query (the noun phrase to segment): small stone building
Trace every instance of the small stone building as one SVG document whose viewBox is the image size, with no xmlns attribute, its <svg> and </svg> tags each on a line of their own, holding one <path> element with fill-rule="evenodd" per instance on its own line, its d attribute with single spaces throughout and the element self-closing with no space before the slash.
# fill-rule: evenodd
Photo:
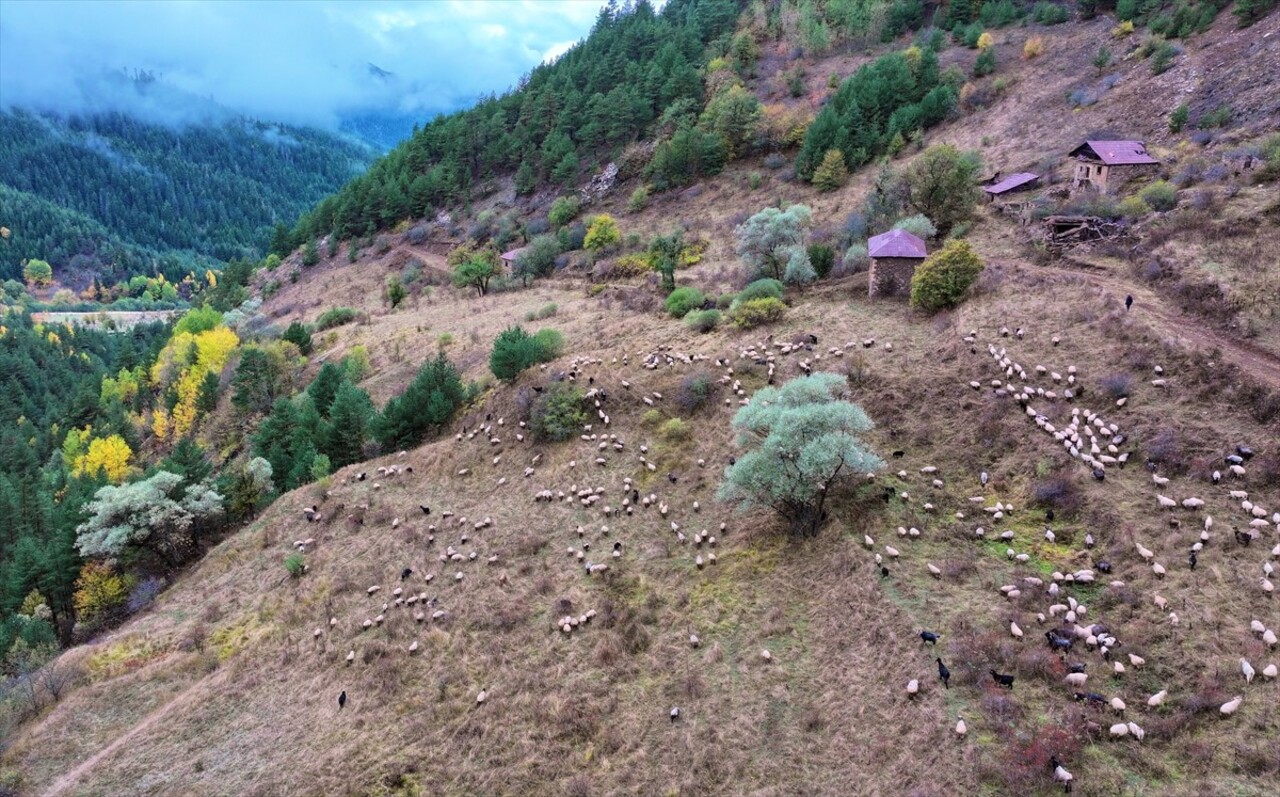
<svg viewBox="0 0 1280 797">
<path fill-rule="evenodd" d="M 1069 153 L 1076 161 L 1072 185 L 1073 189 L 1084 188 L 1106 193 L 1117 188 L 1117 184 L 1126 180 L 1142 167 L 1159 164 L 1159 161 L 1149 155 L 1141 141 L 1123 140 L 1119 141 L 1087 141 Z"/>
<path fill-rule="evenodd" d="M 509 274 L 513 273 L 516 262 L 520 255 L 526 251 L 527 247 L 520 247 L 503 253 L 499 256 L 505 270 Z"/>
<path fill-rule="evenodd" d="M 922 239 L 904 230 L 896 229 L 870 238 L 868 242 L 868 255 L 871 261 L 868 290 L 868 295 L 873 298 L 909 293 L 911 280 L 917 267 L 927 256 L 926 244 Z"/>
</svg>

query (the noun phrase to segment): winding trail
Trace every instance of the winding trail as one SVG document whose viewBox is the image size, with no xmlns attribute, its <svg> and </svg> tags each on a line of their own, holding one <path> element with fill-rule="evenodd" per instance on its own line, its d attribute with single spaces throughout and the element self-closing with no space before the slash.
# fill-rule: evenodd
<svg viewBox="0 0 1280 797">
<path fill-rule="evenodd" d="M 196 682 L 167 702 L 154 710 L 106 746 L 78 764 L 71 770 L 57 778 L 43 794 L 42 797 L 58 797 L 66 792 L 101 762 L 129 743 L 136 737 L 150 729 L 172 713 L 199 699 L 199 695 L 208 694 L 212 679 L 206 678 Z M 220 670 L 213 678 L 217 679 L 224 671 Z"/>
<path fill-rule="evenodd" d="M 1133 313 L 1149 323 L 1161 336 L 1174 340 L 1188 348 L 1220 351 L 1222 358 L 1238 366 L 1249 376 L 1268 385 L 1271 389 L 1280 391 L 1280 357 L 1249 342 L 1225 335 L 1208 328 L 1202 320 L 1171 305 L 1167 299 L 1143 285 L 1117 276 L 1101 268 L 1091 268 L 1083 264 L 1077 268 L 1057 266 L 1033 266 L 1006 260 L 997 260 L 993 263 L 1007 268 L 1035 273 L 1049 273 L 1076 278 L 1114 292 L 1120 300 L 1127 295 L 1134 295 Z"/>
</svg>

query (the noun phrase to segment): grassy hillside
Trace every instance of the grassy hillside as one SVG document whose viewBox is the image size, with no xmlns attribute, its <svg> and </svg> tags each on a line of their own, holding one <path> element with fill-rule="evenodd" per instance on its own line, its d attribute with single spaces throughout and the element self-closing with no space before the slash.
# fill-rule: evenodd
<svg viewBox="0 0 1280 797">
<path fill-rule="evenodd" d="M 634 245 L 592 263 L 579 251 L 552 278 L 483 296 L 447 286 L 446 229 L 414 224 L 336 248 L 306 268 L 296 254 L 254 280 L 265 297 L 258 325 L 313 322 L 336 305 L 360 311 L 359 321 L 316 333 L 311 369 L 365 346 L 373 369 L 361 385 L 381 404 L 442 348 L 469 379 L 485 381 L 492 339 L 514 321 L 561 330 L 566 354 L 504 386 L 491 383 L 439 440 L 352 466 L 282 497 L 250 527 L 221 543 L 142 614 L 58 660 L 72 685 L 10 734 L 0 774 L 21 795 L 313 794 L 1054 795 L 1051 755 L 1075 775 L 1075 794 L 1269 795 L 1280 772 L 1276 683 L 1261 672 L 1280 657 L 1249 624 L 1280 630 L 1280 610 L 1261 584 L 1280 539 L 1270 524 L 1247 546 L 1234 535 L 1255 520 L 1232 490 L 1269 514 L 1280 509 L 1280 343 L 1274 270 L 1260 267 L 1276 244 L 1274 188 L 1231 166 L 1275 131 L 1275 14 L 1242 32 L 1226 14 L 1157 75 L 1135 41 L 1110 35 L 1116 20 L 994 30 L 998 70 L 961 91 L 962 110 L 890 160 L 902 169 L 929 143 L 979 150 L 988 171 L 1040 170 L 1051 193 L 1071 175 L 1065 153 L 1092 134 L 1142 138 L 1163 163 L 1116 199 L 1163 178 L 1177 185 L 1177 208 L 1127 216 L 1128 238 L 1050 256 L 1031 227 L 984 207 L 966 237 L 988 264 L 971 297 L 957 310 L 927 317 L 894 300 L 869 301 L 865 274 L 848 274 L 789 291 L 786 319 L 767 328 L 696 333 L 663 313 L 657 275 L 622 276 L 615 265 Z M 782 382 L 809 368 L 841 372 L 876 425 L 867 440 L 888 466 L 871 480 L 841 484 L 821 535 L 798 542 L 772 514 L 736 512 L 713 495 L 736 447 L 728 426 L 735 410 L 768 382 L 767 356 Z M 732 230 L 762 206 L 803 201 L 814 209 L 812 239 L 836 241 L 874 188 L 876 168 L 858 170 L 841 189 L 822 194 L 760 153 L 729 164 L 722 173 L 629 209 L 639 177 L 624 180 L 591 205 L 643 242 L 678 226 L 707 248 L 676 280 L 715 297 L 745 282 Z M 762 102 L 815 110 L 831 84 L 877 54 L 874 49 L 795 59 L 778 43 L 746 84 Z M 608 396 L 579 438 L 535 444 L 523 428 L 535 391 L 565 372 Z M 1039 423 L 1065 429 L 1078 411 L 1116 425 L 1097 439 L 1129 457 L 1099 481 Z M 510 217 L 514 228 L 545 215 L 553 193 L 518 198 L 511 178 L 495 177 L 493 193 L 454 216 L 458 232 Z M 1044 638 L 1072 599 L 1080 626 L 1101 623 L 1120 643 L 1107 658 L 1080 639 L 1067 657 L 1052 654 Z M 1087 691 L 1122 700 L 1146 738 L 1111 740 L 1112 708 L 1074 700 L 1066 667 L 1086 663 Z M 1060 396 L 1030 400 L 1038 420 L 992 382 L 1010 379 L 990 348 L 1026 368 L 1028 385 Z M 719 386 L 706 404 L 681 400 L 682 383 L 703 373 Z M 384 297 L 388 278 L 416 272 L 408 299 L 392 310 Z M 968 74 L 978 51 L 948 46 L 938 61 Z M 305 540 L 307 573 L 291 579 L 283 562 Z M 1240 444 L 1257 452 L 1234 477 L 1223 460 Z M 1161 508 L 1156 495 L 1205 501 L 1199 510 Z M 1091 62 L 1101 41 L 1115 50 L 1102 76 Z M 1214 519 L 1193 571 L 1187 559 L 1209 516 Z M 633 489 L 657 500 L 613 515 Z M 1233 109 L 1226 127 L 1198 123 L 1224 104 Z M 1173 134 L 1168 115 L 1185 101 L 1191 121 Z M 1076 399 L 1062 400 L 1060 381 L 1074 368 Z M 1017 677 L 1012 692 L 993 684 L 989 669 Z M 1022 58 L 1027 37 L 1043 37 L 1043 54 Z M 938 682 L 935 656 L 951 667 L 950 689 Z M 1064 579 L 1087 568 L 1098 573 L 1093 584 Z M 942 634 L 935 649 L 916 636 L 923 628 Z M 1238 694 L 1244 701 L 1229 717 L 1219 707 Z M 798 60 L 805 91 L 790 96 Z M 559 621 L 594 613 L 570 632 Z M 1241 657 L 1259 673 L 1246 685 Z M 546 489 L 566 500 L 534 501 Z"/>
</svg>

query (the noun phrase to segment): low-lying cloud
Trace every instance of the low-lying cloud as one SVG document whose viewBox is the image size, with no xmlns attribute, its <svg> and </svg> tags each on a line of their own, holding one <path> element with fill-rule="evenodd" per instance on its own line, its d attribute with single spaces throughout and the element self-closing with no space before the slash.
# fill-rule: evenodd
<svg viewBox="0 0 1280 797">
<path fill-rule="evenodd" d="M 372 113 L 388 113 L 428 120 L 437 113 L 469 106 L 481 95 L 503 92 L 538 63 L 561 53 L 588 33 L 602 4 L 601 0 L 510 0 L 410 2 L 406 0 L 258 2 L 231 0 L 186 0 L 182 2 L 0 2 L 0 105 L 64 113 L 121 110 L 161 122 L 178 123 L 233 111 L 266 120 L 337 128 L 344 118 Z"/>
</svg>

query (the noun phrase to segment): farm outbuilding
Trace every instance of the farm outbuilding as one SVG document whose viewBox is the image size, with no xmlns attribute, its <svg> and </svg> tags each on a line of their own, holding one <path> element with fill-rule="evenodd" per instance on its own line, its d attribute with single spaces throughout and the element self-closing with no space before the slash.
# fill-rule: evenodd
<svg viewBox="0 0 1280 797">
<path fill-rule="evenodd" d="M 1040 178 L 1038 174 L 1022 172 L 1007 176 L 997 180 L 988 185 L 983 186 L 983 190 L 990 202 L 1010 194 L 1035 188 Z"/>
<path fill-rule="evenodd" d="M 1137 168 L 1160 164 L 1157 160 L 1147 153 L 1143 142 L 1131 140 L 1087 141 L 1069 153 L 1076 161 L 1072 185 L 1073 189 L 1083 188 L 1095 190 L 1101 193 L 1108 193 L 1109 185 L 1114 188 L 1118 177 L 1122 180 L 1131 176 Z"/>
<path fill-rule="evenodd" d="M 895 229 L 870 238 L 868 242 L 868 255 L 871 261 L 868 290 L 868 294 L 871 298 L 907 293 L 917 265 L 927 257 L 926 244 L 922 239 L 904 230 Z"/>
<path fill-rule="evenodd" d="M 516 262 L 520 255 L 526 251 L 527 247 L 520 247 L 503 253 L 499 256 L 507 273 L 513 273 Z"/>
</svg>

